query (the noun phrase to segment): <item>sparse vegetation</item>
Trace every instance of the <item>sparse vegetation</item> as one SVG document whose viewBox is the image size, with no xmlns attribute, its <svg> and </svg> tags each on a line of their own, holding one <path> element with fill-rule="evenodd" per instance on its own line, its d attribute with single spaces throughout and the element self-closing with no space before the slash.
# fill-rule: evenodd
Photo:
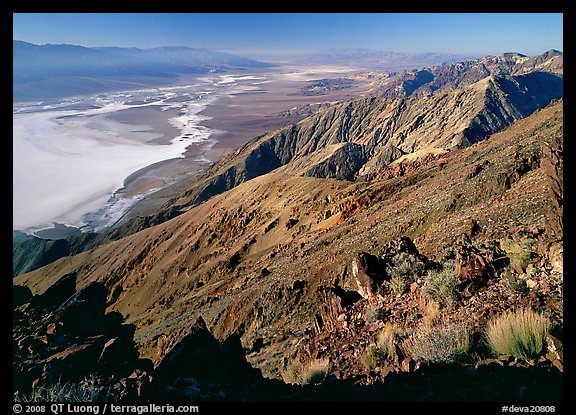
<svg viewBox="0 0 576 415">
<path fill-rule="evenodd" d="M 379 305 L 375 305 L 371 307 L 366 311 L 366 320 L 368 323 L 372 323 L 383 320 L 387 317 L 386 316 L 385 309 L 381 306 Z"/>
<path fill-rule="evenodd" d="M 315 359 L 306 364 L 296 361 L 288 365 L 285 370 L 280 373 L 285 383 L 302 385 L 317 384 L 321 383 L 324 380 L 328 373 L 329 363 L 328 359 Z"/>
<path fill-rule="evenodd" d="M 470 334 L 468 328 L 462 324 L 452 324 L 447 326 L 427 327 L 422 327 L 402 342 L 401 346 L 405 354 L 415 359 L 423 359 L 430 362 L 437 363 L 453 363 L 461 361 L 467 354 L 470 346 Z"/>
<path fill-rule="evenodd" d="M 370 344 L 366 349 L 362 355 L 362 363 L 368 370 L 372 370 L 387 359 L 397 359 L 396 345 L 398 341 L 398 331 L 395 326 L 390 323 L 387 323 L 378 335 L 376 339 L 376 343 Z"/>
<path fill-rule="evenodd" d="M 508 294 L 513 294 L 526 295 L 529 293 L 529 289 L 526 283 L 526 281 L 520 278 L 516 275 L 511 273 L 509 270 L 505 270 L 503 279 L 504 285 Z"/>
<path fill-rule="evenodd" d="M 506 239 L 501 242 L 501 246 L 505 251 L 507 255 L 511 260 L 511 265 L 513 266 L 515 262 L 522 267 L 523 271 L 527 267 L 530 262 L 531 256 L 531 250 L 538 239 L 532 238 L 524 238 L 518 242 L 511 239 Z"/>
<path fill-rule="evenodd" d="M 458 297 L 458 293 L 456 289 L 456 274 L 452 269 L 446 268 L 440 271 L 431 270 L 426 274 L 422 291 L 423 295 L 428 299 L 436 301 L 441 307 L 453 305 L 457 302 Z"/>
<path fill-rule="evenodd" d="M 328 374 L 329 362 L 327 359 L 317 359 L 312 361 L 306 366 L 301 378 L 301 385 L 318 384 L 322 382 Z"/>
<path fill-rule="evenodd" d="M 108 400 L 110 392 L 107 388 L 97 385 L 96 379 L 90 378 L 79 383 L 59 382 L 50 386 L 43 386 L 35 388 L 28 394 L 24 394 L 14 393 L 14 401 L 19 402 L 85 402 L 104 401 Z"/>
<path fill-rule="evenodd" d="M 375 344 L 369 344 L 362 355 L 362 362 L 365 368 L 369 370 L 374 370 L 385 358 L 383 351 Z"/>
<path fill-rule="evenodd" d="M 416 257 L 410 254 L 402 252 L 394 256 L 386 266 L 386 273 L 391 276 L 391 279 L 395 277 L 401 279 L 407 283 L 414 281 L 416 276 L 424 272 L 425 264 Z"/>
<path fill-rule="evenodd" d="M 390 283 L 390 287 L 394 294 L 399 295 L 400 295 L 407 291 L 408 287 L 408 284 L 404 277 L 400 277 L 400 276 L 395 275 L 391 278 Z"/>
<path fill-rule="evenodd" d="M 538 356 L 545 349 L 546 339 L 550 324 L 549 320 L 540 314 L 529 308 L 524 308 L 514 311 L 509 311 L 489 322 L 486 329 L 486 340 L 493 353 L 498 354 L 506 354 L 523 359 L 528 360 Z"/>
<path fill-rule="evenodd" d="M 387 358 L 393 359 L 397 358 L 396 348 L 396 344 L 398 341 L 398 336 L 397 329 L 391 323 L 387 323 L 377 337 L 376 346 L 385 354 L 383 355 Z"/>
</svg>

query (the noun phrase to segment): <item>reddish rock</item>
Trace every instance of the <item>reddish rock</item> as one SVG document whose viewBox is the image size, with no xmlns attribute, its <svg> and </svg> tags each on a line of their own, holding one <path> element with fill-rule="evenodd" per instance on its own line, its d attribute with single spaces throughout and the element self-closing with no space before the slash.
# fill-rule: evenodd
<svg viewBox="0 0 576 415">
<path fill-rule="evenodd" d="M 550 238 L 560 240 L 563 238 L 563 142 L 561 137 L 555 137 L 548 141 L 544 147 L 540 164 L 542 168 L 547 182 L 550 200 L 548 215 L 546 219 L 546 233 Z"/>
<path fill-rule="evenodd" d="M 487 262 L 478 249 L 473 246 L 461 245 L 456 248 L 456 274 L 466 282 L 473 282 L 476 284 L 483 284 L 487 282 L 488 278 L 488 269 Z"/>
<path fill-rule="evenodd" d="M 344 328 L 348 326 L 344 312 L 344 309 L 362 298 L 356 291 L 346 291 L 338 287 L 322 287 L 320 290 L 320 295 L 322 298 L 320 313 L 315 318 L 314 330 L 317 335 L 323 332 L 331 332 L 340 327 Z"/>
<path fill-rule="evenodd" d="M 50 356 L 42 362 L 54 365 L 57 369 L 62 379 L 68 379 L 78 377 L 91 372 L 96 369 L 99 356 L 100 356 L 104 340 L 102 336 L 97 336 L 87 340 L 82 343 L 73 345 L 65 349 Z"/>
<path fill-rule="evenodd" d="M 480 230 L 480 227 L 478 223 L 475 219 L 469 219 L 466 223 L 466 228 L 465 233 L 467 237 L 471 239 L 477 235 Z"/>
<path fill-rule="evenodd" d="M 407 357 L 402 361 L 401 366 L 401 370 L 404 372 L 410 372 L 414 370 L 415 364 L 413 359 L 409 357 Z"/>
<path fill-rule="evenodd" d="M 358 253 L 352 261 L 351 272 L 352 285 L 361 296 L 366 299 L 373 297 L 377 289 L 378 284 L 384 281 L 385 273 L 385 261 L 374 255 L 363 252 Z"/>
</svg>

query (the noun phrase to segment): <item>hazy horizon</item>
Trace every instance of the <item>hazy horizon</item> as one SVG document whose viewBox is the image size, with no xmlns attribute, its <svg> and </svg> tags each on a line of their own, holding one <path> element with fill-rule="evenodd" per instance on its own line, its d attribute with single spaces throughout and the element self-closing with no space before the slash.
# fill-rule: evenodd
<svg viewBox="0 0 576 415">
<path fill-rule="evenodd" d="M 507 52 L 516 52 L 531 56 L 537 55 L 551 49 L 563 50 L 563 14 L 559 13 L 288 13 L 124 13 L 14 13 L 13 18 L 13 39 L 36 44 L 69 44 L 88 47 L 134 47 L 143 49 L 166 46 L 182 46 L 218 50 L 251 57 L 291 55 L 336 49 L 365 49 L 381 51 L 416 53 L 426 52 L 471 55 L 496 55 Z"/>
</svg>

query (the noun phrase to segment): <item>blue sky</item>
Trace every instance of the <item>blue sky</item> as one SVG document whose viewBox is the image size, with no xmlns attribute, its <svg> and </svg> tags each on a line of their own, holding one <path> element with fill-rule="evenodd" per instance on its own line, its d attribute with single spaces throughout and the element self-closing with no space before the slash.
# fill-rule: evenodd
<svg viewBox="0 0 576 415">
<path fill-rule="evenodd" d="M 125 13 L 121 14 L 73 13 L 25 13 L 13 15 L 13 38 L 38 44 L 53 43 L 65 43 L 87 46 L 153 47 L 171 45 L 225 49 L 246 55 L 254 54 L 308 51 L 335 48 L 364 48 L 404 52 L 435 52 L 469 54 L 499 54 L 510 50 L 534 56 L 552 48 L 563 50 L 563 15 L 559 13 L 403 13 L 263 13 L 167 14 Z"/>
</svg>

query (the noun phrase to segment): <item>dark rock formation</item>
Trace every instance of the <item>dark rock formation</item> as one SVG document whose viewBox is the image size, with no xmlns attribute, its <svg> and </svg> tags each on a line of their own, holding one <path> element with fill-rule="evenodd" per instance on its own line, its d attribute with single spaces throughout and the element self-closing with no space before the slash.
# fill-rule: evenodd
<svg viewBox="0 0 576 415">
<path fill-rule="evenodd" d="M 461 245 L 456 248 L 456 274 L 466 282 L 471 282 L 477 285 L 481 285 L 485 284 L 488 278 L 488 266 L 487 262 L 478 249 L 473 246 L 465 245 Z"/>
<path fill-rule="evenodd" d="M 17 285 L 13 285 L 13 298 L 12 296 L 13 304 L 13 308 L 15 308 L 28 302 L 29 302 L 32 297 L 32 293 L 29 287 L 25 286 Z"/>
<path fill-rule="evenodd" d="M 377 291 L 378 285 L 382 283 L 386 277 L 385 266 L 386 262 L 374 255 L 365 252 L 361 252 L 352 260 L 351 269 L 351 275 L 352 285 L 355 289 L 363 298 L 368 299 L 372 297 Z"/>
<path fill-rule="evenodd" d="M 42 294 L 32 297 L 30 304 L 32 308 L 45 309 L 55 308 L 61 304 L 76 292 L 76 273 L 70 273 L 61 277 L 56 283 L 51 286 Z"/>
<path fill-rule="evenodd" d="M 75 383 L 95 375 L 108 383 L 108 389 L 112 388 L 114 379 L 127 378 L 136 370 L 152 372 L 152 364 L 149 360 L 140 359 L 133 340 L 135 326 L 122 324 L 122 316 L 117 313 L 105 314 L 107 291 L 100 283 L 93 282 L 75 293 L 76 275 L 72 273 L 64 276 L 42 294 L 26 299 L 25 290 L 18 288 L 20 305 L 14 309 L 13 320 L 13 371 L 14 391 L 24 395 L 34 387 L 51 387 L 58 383 L 62 384 L 68 382 Z M 137 396 L 135 382 L 125 382 L 116 390 L 116 398 Z"/>
</svg>

